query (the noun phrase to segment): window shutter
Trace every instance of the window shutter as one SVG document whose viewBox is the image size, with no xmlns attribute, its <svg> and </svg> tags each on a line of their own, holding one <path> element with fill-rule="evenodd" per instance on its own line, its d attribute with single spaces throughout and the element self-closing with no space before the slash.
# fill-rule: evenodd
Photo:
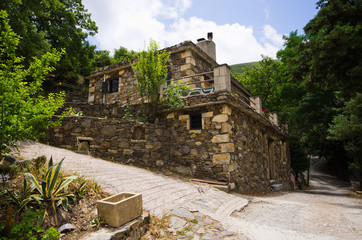
<svg viewBox="0 0 362 240">
<path fill-rule="evenodd" d="M 108 92 L 108 81 L 104 81 L 106 82 L 102 82 L 102 94 L 107 94 Z"/>
</svg>

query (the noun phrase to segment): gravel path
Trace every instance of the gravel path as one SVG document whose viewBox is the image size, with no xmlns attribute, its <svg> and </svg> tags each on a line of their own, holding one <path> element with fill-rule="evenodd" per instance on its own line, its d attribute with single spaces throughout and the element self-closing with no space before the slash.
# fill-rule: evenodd
<svg viewBox="0 0 362 240">
<path fill-rule="evenodd" d="M 126 191 L 143 193 L 144 208 L 159 217 L 173 209 L 183 207 L 192 212 L 197 211 L 210 217 L 215 220 L 220 222 L 227 231 L 238 234 L 241 239 L 289 239 L 309 239 L 329 239 L 333 240 L 340 239 L 362 239 L 362 200 L 350 197 L 345 184 L 330 176 L 312 171 L 311 190 L 300 192 L 284 192 L 274 193 L 265 197 L 249 197 L 238 194 L 228 194 L 204 184 L 197 184 L 134 167 L 113 163 L 85 155 L 78 154 L 70 151 L 32 142 L 27 142 L 19 146 L 21 154 L 24 158 L 32 158 L 42 155 L 59 161 L 65 156 L 63 165 L 66 170 L 75 172 L 98 182 L 107 192 L 116 193 Z"/>
</svg>

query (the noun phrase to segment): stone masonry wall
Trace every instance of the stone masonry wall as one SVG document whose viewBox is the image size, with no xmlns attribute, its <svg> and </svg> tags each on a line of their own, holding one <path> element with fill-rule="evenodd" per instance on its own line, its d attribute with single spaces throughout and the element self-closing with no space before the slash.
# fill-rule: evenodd
<svg viewBox="0 0 362 240">
<path fill-rule="evenodd" d="M 127 164 L 132 164 L 142 167 L 169 169 L 183 175 L 233 182 L 238 186 L 240 192 L 263 191 L 270 187 L 270 180 L 288 185 L 290 173 L 290 163 L 286 136 L 277 132 L 275 128 L 252 117 L 238 108 L 226 103 L 213 104 L 165 112 L 161 114 L 156 124 L 140 123 L 125 120 L 121 118 L 115 119 L 109 119 L 93 117 L 65 117 L 61 126 L 50 129 L 43 141 L 53 145 L 75 150 L 84 150 L 84 143 L 90 145 L 89 151 L 92 155 L 106 159 L 117 161 Z M 191 116 L 201 114 L 202 129 L 190 129 Z"/>
<path fill-rule="evenodd" d="M 103 103 L 102 84 L 104 78 L 106 79 L 112 77 L 118 77 L 119 81 L 119 85 L 118 92 L 109 93 L 105 94 L 105 103 L 119 103 L 126 104 L 127 100 L 131 104 L 135 104 L 140 103 L 140 97 L 137 92 L 137 85 L 133 71 L 129 64 L 125 63 L 121 70 L 116 69 L 110 72 L 105 71 L 105 75 L 97 73 L 98 75 L 94 76 L 90 76 L 89 87 L 89 94 L 88 101 L 92 103 Z M 183 48 L 182 50 L 176 51 L 171 53 L 170 58 L 167 65 L 171 74 L 171 79 L 178 79 L 187 76 L 205 72 L 212 71 L 212 64 L 205 60 L 191 48 Z M 187 82 L 197 81 L 201 80 L 198 78 L 186 78 Z M 108 71 L 108 68 L 104 69 Z M 112 66 L 109 66 L 110 69 Z"/>
</svg>

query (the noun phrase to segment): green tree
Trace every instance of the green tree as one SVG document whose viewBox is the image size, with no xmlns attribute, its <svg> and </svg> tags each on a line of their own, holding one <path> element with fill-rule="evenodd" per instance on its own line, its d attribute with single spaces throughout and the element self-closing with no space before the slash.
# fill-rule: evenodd
<svg viewBox="0 0 362 240">
<path fill-rule="evenodd" d="M 360 174 L 360 190 L 362 190 L 362 173 L 361 169 L 362 165 L 362 104 L 362 94 L 357 92 L 356 96 L 346 103 L 344 107 L 337 110 L 339 114 L 333 117 L 333 121 L 328 130 L 329 134 L 330 134 L 329 139 L 342 141 L 346 151 L 350 154 L 353 161 L 351 165 L 355 170 L 359 170 Z"/>
<path fill-rule="evenodd" d="M 165 83 L 168 71 L 167 65 L 166 64 L 169 59 L 170 53 L 160 50 L 157 42 L 151 39 L 148 47 L 147 51 L 143 51 L 138 54 L 137 59 L 132 66 L 137 82 L 138 91 L 142 99 L 143 103 L 148 103 L 145 104 L 146 108 L 146 113 L 150 118 L 151 122 L 155 120 L 158 108 L 160 104 L 160 88 L 163 83 Z"/>
<path fill-rule="evenodd" d="M 111 65 L 113 60 L 111 56 L 110 57 L 110 52 L 107 50 L 96 50 L 95 53 L 94 60 L 94 64 L 95 68 L 100 68 L 106 66 Z"/>
<path fill-rule="evenodd" d="M 95 22 L 91 20 L 90 15 L 84 7 L 81 0 L 35 0 L 31 1 L 11 0 L 2 0 L 0 3 L 0 9 L 7 11 L 10 21 L 10 25 L 15 33 L 17 33 L 22 39 L 17 50 L 17 54 L 24 57 L 24 64 L 27 68 L 32 61 L 32 57 L 39 57 L 53 48 L 58 50 L 65 49 L 66 53 L 57 64 L 56 71 L 53 72 L 57 80 L 63 81 L 68 78 L 73 81 L 78 78 L 68 77 L 70 73 L 76 73 L 69 76 L 74 76 L 77 74 L 88 75 L 92 69 L 92 62 L 95 46 L 90 46 L 86 39 L 89 35 L 93 35 L 98 31 Z"/>
<path fill-rule="evenodd" d="M 308 67 L 307 75 L 309 84 L 311 88 L 324 89 L 329 89 L 333 91 L 340 91 L 342 96 L 351 97 L 357 92 L 362 92 L 361 75 L 362 77 L 362 60 L 361 56 L 362 48 L 362 27 L 361 23 L 362 15 L 362 0 L 335 0 L 331 1 L 323 0 L 317 1 L 317 7 L 320 9 L 318 13 L 304 28 L 306 40 L 303 44 L 302 54 L 309 56 L 301 62 Z"/>
<path fill-rule="evenodd" d="M 137 53 L 134 51 L 133 50 L 129 51 L 127 48 L 120 46 L 120 48 L 116 49 L 113 57 L 114 59 L 113 58 L 114 63 L 132 59 L 132 58 L 136 57 Z"/>
<path fill-rule="evenodd" d="M 44 80 L 44 76 L 55 69 L 51 66 L 60 60 L 62 53 L 55 50 L 46 53 L 39 57 L 34 57 L 27 68 L 22 65 L 24 58 L 16 55 L 16 51 L 20 41 L 20 37 L 12 31 L 7 18 L 7 12 L 0 10 L 0 24 L 1 28 L 0 39 L 0 158 L 9 146 L 13 146 L 17 140 L 32 139 L 37 137 L 41 134 L 41 130 L 55 125 L 57 123 L 50 120 L 56 111 L 62 106 L 64 94 L 50 94 L 46 97 L 37 94 L 42 90 L 42 84 Z M 32 79 L 32 81 L 27 80 Z"/>
<path fill-rule="evenodd" d="M 337 0 L 331 1 L 321 0 L 317 2 L 318 14 L 304 27 L 305 35 L 299 35 L 295 31 L 285 38 L 285 49 L 278 52 L 278 56 L 281 60 L 286 73 L 289 77 L 290 81 L 300 86 L 306 90 L 296 102 L 295 108 L 291 108 L 289 121 L 297 133 L 299 141 L 310 154 L 316 154 L 330 160 L 335 171 L 339 171 L 339 176 L 346 177 L 347 166 L 346 162 L 350 160 L 344 147 L 342 139 L 328 137 L 332 121 L 339 113 L 338 109 L 343 108 L 344 104 L 361 92 L 362 88 L 360 81 L 362 77 L 362 60 L 361 56 L 362 48 L 362 28 L 361 24 L 362 14 L 362 0 Z"/>
<path fill-rule="evenodd" d="M 278 104 L 276 102 L 279 98 L 279 88 L 282 82 L 279 72 L 280 62 L 272 59 L 266 56 L 262 56 L 262 60 L 258 62 L 259 63 L 252 67 L 245 67 L 243 72 L 236 77 L 246 88 L 250 90 L 253 95 L 261 97 L 262 104 L 267 108 L 272 111 L 276 110 Z"/>
</svg>

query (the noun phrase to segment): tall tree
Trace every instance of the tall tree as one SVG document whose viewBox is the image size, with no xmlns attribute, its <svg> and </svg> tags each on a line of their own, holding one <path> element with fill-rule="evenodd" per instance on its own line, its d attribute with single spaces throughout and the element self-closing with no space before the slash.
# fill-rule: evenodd
<svg viewBox="0 0 362 240">
<path fill-rule="evenodd" d="M 12 0 L 2 0 L 0 3 L 0 9 L 7 11 L 10 19 L 10 25 L 14 31 L 22 38 L 17 50 L 17 54 L 24 57 L 24 65 L 28 67 L 34 56 L 38 57 L 53 48 L 58 50 L 65 49 L 66 53 L 57 64 L 57 70 L 53 73 L 59 78 L 67 78 L 68 73 L 72 72 L 83 75 L 88 75 L 92 67 L 92 60 L 95 47 L 88 44 L 87 39 L 88 35 L 93 35 L 98 31 L 95 22 L 91 20 L 90 15 L 84 7 L 81 0 L 34 0 L 30 1 Z"/>
<path fill-rule="evenodd" d="M 274 102 L 279 98 L 278 93 L 278 86 L 280 86 L 282 80 L 279 75 L 279 67 L 280 63 L 266 56 L 262 56 L 262 60 L 258 62 L 258 64 L 252 67 L 246 67 L 242 73 L 236 77 L 244 86 L 250 90 L 253 95 L 260 96 L 263 105 L 270 110 L 274 111 L 278 104 Z"/>
<path fill-rule="evenodd" d="M 330 134 L 329 139 L 342 141 L 346 151 L 348 152 L 353 160 L 353 163 L 349 165 L 355 172 L 359 171 L 360 185 L 360 190 L 362 190 L 362 170 L 361 172 L 362 164 L 362 104 L 362 93 L 357 93 L 355 97 L 354 97 L 349 101 L 338 111 L 338 115 L 334 116 L 333 121 L 328 130 L 329 134 Z"/>
<path fill-rule="evenodd" d="M 113 55 L 114 60 L 112 61 L 117 62 L 121 62 L 127 60 L 129 60 L 135 57 L 136 57 L 137 53 L 134 51 L 133 50 L 129 51 L 127 48 L 120 46 L 120 48 L 116 49 L 115 50 L 114 57 Z"/>
<path fill-rule="evenodd" d="M 95 51 L 94 60 L 94 64 L 95 68 L 99 68 L 110 65 L 112 64 L 113 58 L 110 56 L 110 52 L 107 50 L 97 50 Z"/>
<path fill-rule="evenodd" d="M 55 69 L 51 66 L 60 60 L 62 53 L 55 50 L 46 53 L 39 57 L 34 57 L 27 68 L 22 65 L 24 58 L 17 55 L 16 51 L 21 39 L 18 35 L 14 33 L 9 25 L 6 12 L 0 9 L 0 111 L 0 158 L 9 147 L 14 145 L 17 140 L 32 139 L 38 137 L 41 133 L 40 129 L 45 129 L 57 123 L 50 120 L 56 111 L 62 106 L 64 94 L 50 94 L 46 97 L 37 94 L 42 90 L 42 84 L 44 80 L 44 76 Z M 34 80 L 29 83 L 29 79 Z"/>
<path fill-rule="evenodd" d="M 336 137 L 327 139 L 329 129 L 333 119 L 340 113 L 337 111 L 362 91 L 362 86 L 359 82 L 362 78 L 362 60 L 361 56 L 362 48 L 362 27 L 361 23 L 362 15 L 362 0 L 321 0 L 317 2 L 318 14 L 304 27 L 305 35 L 299 35 L 294 31 L 286 38 L 285 49 L 277 53 L 291 79 L 305 86 L 307 93 L 299 99 L 298 105 L 293 112 L 295 118 L 291 120 L 299 131 L 299 139 L 310 152 L 322 156 L 333 162 L 335 171 L 340 171 L 339 175 L 346 177 L 346 161 L 350 160 L 343 146 L 343 142 L 348 140 Z"/>
<path fill-rule="evenodd" d="M 317 2 L 317 7 L 320 9 L 318 13 L 304 28 L 307 40 L 304 44 L 304 53 L 309 55 L 308 61 L 303 63 L 308 66 L 308 74 L 309 82 L 312 88 L 327 89 L 334 91 L 341 91 L 342 95 L 349 98 L 357 92 L 362 92 L 362 86 L 361 82 L 362 72 L 362 59 L 361 55 L 362 51 L 362 27 L 361 23 L 362 15 L 362 0 L 321 0 Z"/>
<path fill-rule="evenodd" d="M 152 108 L 148 108 L 149 105 L 147 104 L 146 112 L 151 121 L 155 120 L 158 108 L 160 104 L 160 88 L 163 83 L 165 83 L 168 71 L 167 65 L 166 64 L 171 54 L 161 50 L 160 51 L 157 42 L 151 39 L 148 47 L 147 51 L 143 51 L 139 53 L 135 61 L 132 66 L 137 82 L 138 91 L 144 103 L 149 103 Z"/>
</svg>

